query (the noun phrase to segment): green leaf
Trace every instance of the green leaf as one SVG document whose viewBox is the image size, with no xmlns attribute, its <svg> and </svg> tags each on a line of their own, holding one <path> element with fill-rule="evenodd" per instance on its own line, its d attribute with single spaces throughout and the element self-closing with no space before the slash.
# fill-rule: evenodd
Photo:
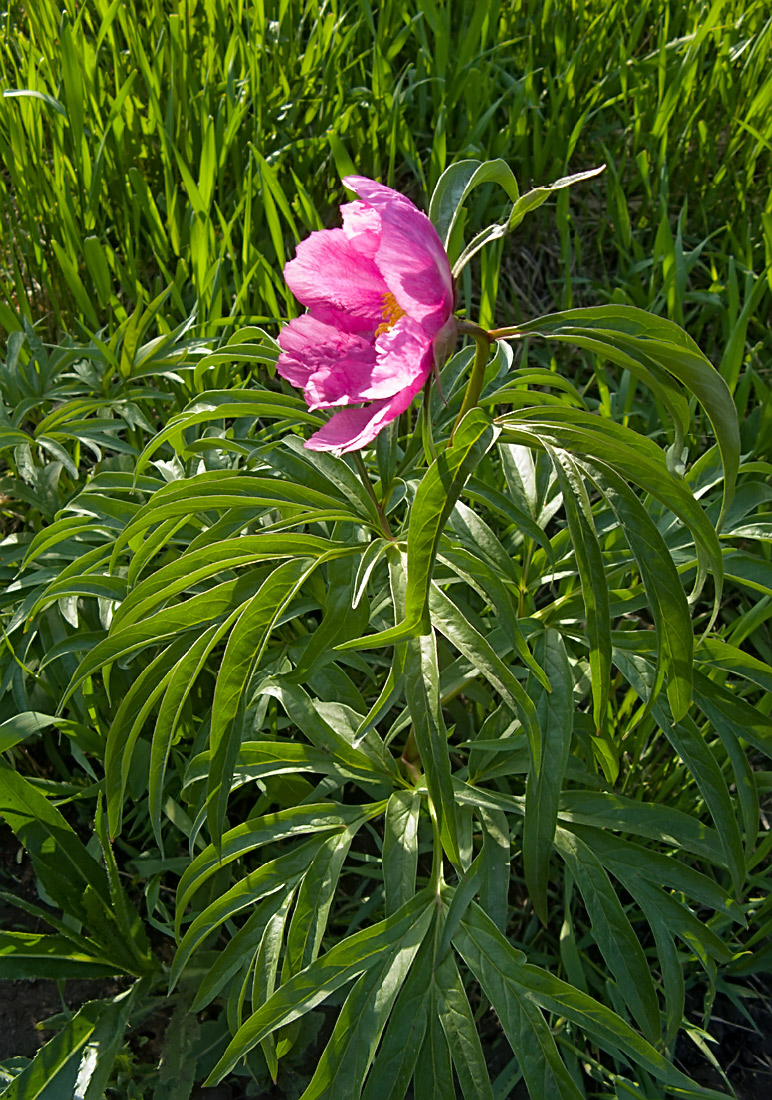
<svg viewBox="0 0 772 1100">
<path fill-rule="evenodd" d="M 280 986 L 264 1005 L 255 1012 L 241 1027 L 207 1080 L 207 1084 L 216 1084 L 228 1073 L 243 1055 L 282 1025 L 290 1023 L 315 1007 L 347 982 L 383 963 L 384 952 L 395 955 L 417 949 L 426 934 L 434 912 L 433 901 L 423 891 L 394 915 L 377 924 L 362 930 L 340 941 L 308 967 Z"/>
<path fill-rule="evenodd" d="M 443 847 L 452 863 L 460 864 L 457 833 L 456 808 L 451 778 L 451 770 L 446 731 L 440 701 L 436 640 L 433 633 L 408 640 L 405 670 L 405 694 L 412 724 L 412 730 L 436 815 Z"/>
<path fill-rule="evenodd" d="M 509 826 L 505 813 L 480 807 L 478 813 L 481 824 L 483 840 L 481 859 L 480 905 L 501 931 L 505 930 L 509 912 L 508 902 L 511 868 L 511 839 Z"/>
<path fill-rule="evenodd" d="M 746 869 L 744 851 L 735 808 L 720 766 L 709 746 L 691 718 L 687 715 L 679 722 L 671 722 L 663 707 L 655 703 L 652 712 L 660 728 L 693 775 L 712 817 L 724 850 L 726 862 L 731 874 L 736 894 L 741 894 L 745 883 Z"/>
<path fill-rule="evenodd" d="M 116 920 L 110 888 L 105 870 L 94 860 L 59 811 L 30 782 L 7 767 L 0 765 L 0 813 L 28 852 L 46 892 L 68 914 L 87 926 L 102 955 L 121 971 L 135 973 L 147 966 L 147 960 L 139 958 L 131 940 L 127 941 L 125 931 Z"/>
<path fill-rule="evenodd" d="M 237 778 L 243 776 L 254 781 L 276 776 L 307 772 L 312 772 L 337 778 L 341 784 L 350 778 L 369 793 L 375 785 L 383 784 L 384 778 L 382 770 L 373 765 L 370 759 L 359 753 L 358 763 L 350 763 L 350 757 L 356 755 L 350 750 L 342 756 L 323 749 L 284 740 L 265 742 L 242 741 L 234 766 L 234 774 Z M 210 754 L 204 751 L 192 761 L 186 773 L 185 786 L 206 778 L 208 774 Z"/>
<path fill-rule="evenodd" d="M 725 866 L 725 854 L 717 833 L 692 816 L 669 806 L 637 801 L 614 793 L 582 791 L 563 791 L 558 820 L 583 824 L 599 828 L 608 828 L 655 840 L 681 851 L 689 852 L 718 866 Z"/>
<path fill-rule="evenodd" d="M 76 949 L 72 942 L 63 935 L 5 931 L 0 931 L 0 978 L 7 980 L 39 978 L 58 980 L 81 978 L 95 978 L 115 975 L 117 971 L 114 963 L 84 953 Z"/>
<path fill-rule="evenodd" d="M 179 931 L 184 912 L 195 894 L 220 868 L 267 844 L 310 834 L 342 830 L 356 822 L 362 823 L 385 809 L 385 803 L 378 803 L 367 806 L 345 806 L 330 802 L 294 806 L 274 813 L 249 819 L 225 834 L 220 845 L 209 844 L 185 869 L 177 886 L 175 935 L 179 936 Z"/>
<path fill-rule="evenodd" d="M 153 732 L 148 780 L 148 808 L 154 835 L 160 851 L 163 856 L 163 843 L 161 829 L 161 819 L 166 767 L 170 748 L 187 699 L 211 651 L 226 631 L 232 616 L 223 624 L 212 626 L 200 636 L 174 666 L 168 678 L 164 679 L 165 689 Z"/>
<path fill-rule="evenodd" d="M 649 925 L 654 936 L 666 1008 L 666 1025 L 664 1041 L 666 1047 L 674 1042 L 684 1019 L 685 1011 L 685 985 L 682 965 L 674 939 L 667 921 L 662 919 L 660 905 L 645 899 L 640 891 L 633 895 Z"/>
<path fill-rule="evenodd" d="M 59 114 L 63 116 L 67 115 L 66 109 L 61 102 L 50 95 L 36 90 L 24 89 L 3 89 L 1 94 L 3 98 L 23 97 L 30 98 L 36 98 L 50 106 Z"/>
<path fill-rule="evenodd" d="M 584 346 L 586 337 L 592 337 L 594 345 L 603 347 L 603 355 L 628 367 L 631 359 L 647 365 L 653 363 L 663 368 L 697 397 L 707 413 L 717 438 L 724 468 L 724 494 L 719 528 L 731 502 L 740 458 L 740 438 L 736 411 L 726 382 L 683 329 L 668 319 L 627 305 L 609 305 L 567 311 L 538 318 L 520 327 L 519 333 L 537 333 L 548 339 L 559 339 Z"/>
<path fill-rule="evenodd" d="M 328 754 L 338 766 L 359 774 L 364 771 L 371 775 L 374 769 L 379 777 L 391 783 L 401 778 L 396 762 L 378 737 L 363 732 L 361 723 L 351 742 L 330 724 L 315 707 L 312 699 L 301 686 L 293 683 L 285 678 L 264 681 L 259 691 L 274 696 L 280 701 L 290 720 L 315 747 Z"/>
<path fill-rule="evenodd" d="M 362 519 L 369 519 L 371 524 L 380 531 L 380 521 L 374 501 L 360 479 L 347 462 L 351 461 L 327 452 L 308 450 L 300 438 L 288 435 L 283 446 L 322 476 L 325 491 L 329 491 L 330 485 L 341 496 Z"/>
<path fill-rule="evenodd" d="M 274 991 L 288 913 L 294 896 L 294 891 L 290 891 L 285 897 L 280 907 L 271 915 L 266 924 L 255 959 L 252 980 L 251 1002 L 253 1006 L 264 1003 Z M 278 1064 L 278 1056 L 275 1038 L 272 1034 L 262 1041 L 261 1047 L 273 1079 L 277 1078 Z M 232 1031 L 237 1030 L 242 1024 L 242 1002 L 240 999 L 237 1018 L 229 1022 Z M 246 981 L 242 987 L 243 998 Z"/>
<path fill-rule="evenodd" d="M 353 555 L 345 558 L 330 561 L 327 566 L 326 589 L 326 599 L 322 621 L 314 631 L 299 661 L 289 678 L 302 682 L 334 657 L 333 649 L 338 641 L 345 641 L 358 634 L 367 626 L 369 619 L 369 608 L 366 601 L 354 607 L 354 586 L 357 562 Z"/>
<path fill-rule="evenodd" d="M 529 1090 L 536 1096 L 544 1096 L 541 1074 L 555 1075 L 556 1083 L 552 1095 L 576 1098 L 580 1095 L 566 1070 L 563 1078 L 560 1061 L 543 1020 L 543 1033 L 533 1015 L 539 1006 L 542 1010 L 570 1020 L 613 1057 L 627 1057 L 670 1088 L 685 1090 L 710 1100 L 725 1100 L 724 1094 L 698 1086 L 609 1008 L 543 969 L 524 962 L 524 956 L 513 948 L 478 907 L 473 904 L 452 941 L 490 1000 L 518 1057 L 529 1048 L 542 1051 L 530 1055 L 528 1072 L 521 1063 Z M 521 1025 L 520 1005 L 530 1005 L 528 1018 Z M 537 1035 L 528 1036 L 529 1026 L 539 1030 Z"/>
<path fill-rule="evenodd" d="M 362 1100 L 403 1100 L 419 1058 L 427 1025 L 432 986 L 433 948 L 432 937 L 426 937 L 408 974 L 391 1013 L 385 1033 L 362 1095 Z"/>
<path fill-rule="evenodd" d="M 324 841 L 302 882 L 287 938 L 285 957 L 282 975 L 283 982 L 312 963 L 319 953 L 341 871 L 354 836 L 363 822 L 361 818 L 341 832 L 335 834 Z"/>
<path fill-rule="evenodd" d="M 384 893 L 384 909 L 387 916 L 394 913 L 414 896 L 418 857 L 418 826 L 421 797 L 417 791 L 397 791 L 390 796 L 385 815 L 382 861 Z"/>
<path fill-rule="evenodd" d="M 530 744 L 534 758 L 538 759 L 539 747 L 539 727 L 535 708 L 531 698 L 509 667 L 503 662 L 487 639 L 472 626 L 452 600 L 433 583 L 429 596 L 431 622 L 497 691 L 512 710 L 519 717 Z"/>
<path fill-rule="evenodd" d="M 724 670 L 738 677 L 742 677 L 761 687 L 764 691 L 772 693 L 772 666 L 766 662 L 729 644 L 717 637 L 707 637 L 702 641 L 696 658 L 703 667 L 712 667 Z"/>
<path fill-rule="evenodd" d="M 611 665 L 611 635 L 608 585 L 600 546 L 595 527 L 588 495 L 578 467 L 565 452 L 547 446 L 560 486 L 566 518 L 579 571 L 586 617 L 593 700 L 593 718 L 597 732 L 604 730 L 610 685 Z"/>
<path fill-rule="evenodd" d="M 665 676 L 667 695 L 672 711 L 678 719 L 686 713 L 691 703 L 693 664 L 693 631 L 689 607 L 672 557 L 659 531 L 636 496 L 609 467 L 586 462 L 582 465 L 590 472 L 618 519 L 642 577 L 656 629 L 658 672 L 647 701 L 649 706 L 653 705 L 661 684 L 661 678 Z"/>
<path fill-rule="evenodd" d="M 43 1046 L 28 1065 L 11 1082 L 3 1093 L 3 1100 L 32 1100 L 43 1095 L 53 1097 L 77 1097 L 83 1100 L 102 1100 L 122 1041 L 129 1013 L 145 986 L 141 981 L 111 1001 L 89 1001 L 68 1022 L 63 1029 Z"/>
<path fill-rule="evenodd" d="M 452 1061 L 447 1039 L 440 1022 L 437 1003 L 436 983 L 432 981 L 430 987 L 430 994 L 425 1037 L 420 1052 L 414 1074 L 414 1095 L 423 1096 L 431 1096 L 437 1100 L 456 1100 L 456 1093 L 453 1080 Z"/>
<path fill-rule="evenodd" d="M 154 453 L 168 440 L 182 437 L 183 430 L 202 423 L 240 417 L 275 419 L 310 425 L 315 428 L 322 427 L 323 419 L 308 411 L 302 398 L 264 390 L 208 391 L 199 395 L 180 413 L 169 421 L 163 430 L 157 434 L 145 448 L 137 461 L 136 472 L 140 474 Z"/>
<path fill-rule="evenodd" d="M 295 846 L 282 856 L 265 863 L 232 886 L 194 918 L 180 943 L 170 972 L 169 983 L 170 992 L 175 986 L 192 955 L 206 938 L 227 920 L 248 906 L 253 906 L 262 899 L 278 892 L 285 894 L 295 888 L 310 866 L 325 838 L 315 837 L 304 844 Z M 178 901 L 177 911 L 180 919 L 182 912 Z"/>
<path fill-rule="evenodd" d="M 191 1007 L 191 1012 L 198 1012 L 209 1004 L 237 972 L 241 970 L 253 959 L 260 944 L 266 927 L 276 913 L 294 898 L 294 892 L 284 894 L 277 892 L 258 903 L 243 925 L 233 934 L 227 944 L 216 953 L 214 962 L 199 981 L 196 995 Z"/>
<path fill-rule="evenodd" d="M 593 828 L 573 824 L 572 829 L 595 853 L 607 869 L 617 877 L 642 878 L 660 888 L 669 888 L 692 898 L 702 906 L 708 906 L 744 925 L 745 919 L 741 908 L 724 888 L 712 878 L 698 870 L 685 861 L 644 847 L 631 841 L 616 836 L 607 828 Z"/>
<path fill-rule="evenodd" d="M 137 973 L 153 973 L 156 969 L 156 964 L 151 952 L 143 922 L 134 906 L 130 901 L 121 882 L 118 868 L 107 831 L 100 792 L 97 797 L 97 803 L 95 817 L 95 830 L 102 852 L 102 858 L 107 875 L 112 915 L 127 947 L 129 947 L 137 961 Z"/>
<path fill-rule="evenodd" d="M 190 642 L 190 635 L 177 640 L 163 650 L 142 669 L 123 698 L 110 727 L 104 751 L 105 781 L 105 791 L 107 799 L 110 834 L 113 838 L 121 832 L 123 806 L 135 745 L 150 714 L 161 695 L 166 689 Z"/>
<path fill-rule="evenodd" d="M 381 558 L 388 551 L 389 543 L 384 539 L 375 539 L 366 548 L 360 559 L 353 587 L 353 596 L 351 606 L 357 608 L 364 594 L 371 575 Z"/>
<path fill-rule="evenodd" d="M 436 459 L 418 486 L 409 522 L 407 556 L 407 584 L 405 594 L 405 621 L 416 624 L 422 621 L 427 603 L 432 572 L 441 533 L 468 478 L 495 441 L 498 433 L 486 415 L 480 409 L 471 409 L 454 434 L 453 444 Z"/>
<path fill-rule="evenodd" d="M 604 170 L 605 165 L 600 167 L 561 178 L 550 185 L 533 189 L 523 195 L 516 198 L 507 218 L 503 221 L 490 226 L 476 235 L 453 265 L 453 277 L 457 277 L 471 258 L 484 246 L 514 230 L 528 213 L 542 205 L 552 193 L 597 175 Z"/>
<path fill-rule="evenodd" d="M 514 950 L 480 909 L 473 904 L 454 935 L 452 942 L 478 981 L 493 1007 L 512 1049 L 516 1054 L 531 1097 L 535 1100 L 551 1100 L 555 1096 L 565 1100 L 580 1100 L 581 1095 L 561 1059 L 553 1037 L 539 1009 L 527 995 L 522 983 L 518 979 L 524 955 Z"/>
<path fill-rule="evenodd" d="M 272 572 L 244 610 L 230 635 L 215 686 L 210 736 L 211 757 L 207 791 L 207 816 L 210 832 L 216 844 L 220 841 L 226 810 L 233 765 L 240 740 L 235 738 L 234 723 L 244 703 L 244 694 L 253 671 L 257 665 L 276 621 L 318 563 L 301 559 L 285 562 Z"/>
<path fill-rule="evenodd" d="M 410 515 L 407 544 L 407 583 L 405 593 L 404 620 L 390 629 L 346 643 L 338 647 L 364 649 L 389 645 L 416 635 L 423 627 L 434 565 L 441 534 L 451 512 L 468 478 L 492 445 L 498 433 L 481 409 L 472 409 L 465 417 L 455 434 L 453 443 L 433 463 L 419 484 Z"/>
<path fill-rule="evenodd" d="M 302 1100 L 337 1100 L 341 1097 L 358 1097 L 378 1044 L 400 990 L 421 944 L 422 936 L 408 937 L 394 949 L 383 951 L 384 961 L 361 976 L 347 998 L 337 1020 L 331 1037 L 318 1063 L 311 1082 L 303 1094 Z M 424 921 L 424 935 L 431 920 L 431 914 Z"/>
<path fill-rule="evenodd" d="M 164 1032 L 160 1063 L 152 1100 L 190 1100 L 196 1074 L 196 1064 L 200 1048 L 201 1033 L 199 1020 L 191 1010 L 193 991 L 189 984 L 180 991 Z"/>
<path fill-rule="evenodd" d="M 149 528 L 170 518 L 184 516 L 191 517 L 213 511 L 239 510 L 247 523 L 266 509 L 286 509 L 291 513 L 293 525 L 298 523 L 298 509 L 306 508 L 311 516 L 319 510 L 350 520 L 359 518 L 336 497 L 276 478 L 251 476 L 233 470 L 220 470 L 200 474 L 188 479 L 176 480 L 158 490 L 144 506 L 140 508 L 116 539 L 113 550 L 113 561 L 125 545 L 130 545 Z"/>
<path fill-rule="evenodd" d="M 689 907 L 679 900 L 676 895 L 667 893 L 650 881 L 638 878 L 627 869 L 623 871 L 617 868 L 612 871 L 619 879 L 648 919 L 650 914 L 654 915 L 671 937 L 678 936 L 702 963 L 709 974 L 711 957 L 724 964 L 731 962 L 732 954 L 730 949 L 709 925 L 700 920 Z"/>
<path fill-rule="evenodd" d="M 695 675 L 695 699 L 702 712 L 713 722 L 718 733 L 725 729 L 730 731 L 742 742 L 747 742 L 760 752 L 768 757 L 772 757 L 772 719 L 723 686 L 715 683 L 698 671 Z"/>
<path fill-rule="evenodd" d="M 548 691 L 549 683 L 544 672 L 538 665 L 529 649 L 517 617 L 517 613 L 510 591 L 493 569 L 488 567 L 480 557 L 462 549 L 454 547 L 438 553 L 438 561 L 460 577 L 488 603 L 501 623 L 488 637 L 490 644 L 498 655 L 503 658 L 513 651 Z"/>
<path fill-rule="evenodd" d="M 388 712 L 391 707 L 401 694 L 406 656 L 406 648 L 405 643 L 395 643 L 391 664 L 378 696 L 370 709 L 357 728 L 354 745 L 358 747 L 361 742 L 376 725 Z"/>
<path fill-rule="evenodd" d="M 651 978 L 649 964 L 640 943 L 600 862 L 589 847 L 576 836 L 564 829 L 559 829 L 555 838 L 556 847 L 569 869 L 580 891 L 590 918 L 594 941 L 616 981 L 619 993 L 636 1021 L 651 1043 L 658 1042 L 660 1035 L 660 1018 L 658 1001 Z"/>
<path fill-rule="evenodd" d="M 88 271 L 96 288 L 100 306 L 104 308 L 109 305 L 112 289 L 112 281 L 106 256 L 106 251 L 102 243 L 96 235 L 86 236 L 83 242 L 84 257 Z"/>
<path fill-rule="evenodd" d="M 559 801 L 573 733 L 573 677 L 565 648 L 559 633 L 549 629 L 539 638 L 537 651 L 539 663 L 545 670 L 552 686 L 549 695 L 539 684 L 531 683 L 531 694 L 536 696 L 536 708 L 540 742 L 538 755 L 532 760 L 526 786 L 525 813 L 523 828 L 523 859 L 526 884 L 535 910 L 546 926 L 547 920 L 547 891 L 550 878 L 549 862 L 555 833 Z"/>
<path fill-rule="evenodd" d="M 145 647 L 173 639 L 176 635 L 227 616 L 255 594 L 255 578 L 249 575 L 224 582 L 181 603 L 165 609 L 139 623 L 117 630 L 92 649 L 82 661 L 65 692 L 62 706 L 80 684 L 101 668 Z"/>
<path fill-rule="evenodd" d="M 447 1042 L 465 1100 L 494 1100 L 487 1067 L 476 1025 L 453 954 L 449 952 L 435 969 L 433 977 L 436 988 L 436 1008 Z"/>
<path fill-rule="evenodd" d="M 725 571 L 725 577 L 742 586 L 772 597 L 772 563 L 753 555 L 737 551 L 731 551 L 724 558 Z"/>
<path fill-rule="evenodd" d="M 190 550 L 157 569 L 130 592 L 116 612 L 113 621 L 113 630 L 122 629 L 143 619 L 175 595 L 194 589 L 196 585 L 230 570 L 273 560 L 292 558 L 315 558 L 338 550 L 347 551 L 343 545 L 317 536 L 285 532 L 277 535 L 268 533 L 252 535 L 242 534 L 238 537 L 211 542 L 195 550 Z"/>
<path fill-rule="evenodd" d="M 371 758 L 348 748 L 334 753 L 327 749 L 283 741 L 270 742 L 243 742 L 239 751 L 236 764 L 236 775 L 247 776 L 250 780 L 277 775 L 307 772 L 313 772 L 333 778 L 342 786 L 346 780 L 352 780 L 370 796 L 374 789 L 380 789 L 385 779 L 382 768 L 373 763 Z M 197 765 L 199 773 L 205 775 L 207 768 L 205 753 Z"/>
<path fill-rule="evenodd" d="M 466 199 L 474 188 L 485 183 L 499 183 L 514 204 L 519 199 L 519 188 L 509 165 L 503 160 L 480 161 L 470 159 L 459 161 L 448 167 L 439 178 L 430 201 L 429 216 L 452 263 L 453 257 L 449 250 L 454 229 Z"/>
<path fill-rule="evenodd" d="M 695 540 L 698 561 L 693 600 L 701 590 L 709 567 L 714 575 L 717 599 L 719 598 L 723 571 L 720 546 L 715 529 L 697 501 L 683 482 L 668 471 L 662 451 L 653 441 L 609 419 L 577 409 L 560 407 L 546 409 L 536 407 L 502 417 L 497 421 L 505 430 L 507 438 L 540 446 L 545 442 L 554 447 L 567 450 L 591 463 L 601 470 L 612 470 L 629 482 L 639 485 L 672 511 L 689 529 Z M 714 600 L 714 614 L 718 606 Z"/>
<path fill-rule="evenodd" d="M 0 752 L 4 752 L 33 735 L 53 725 L 59 725 L 61 721 L 57 717 L 33 711 L 25 711 L 0 722 Z"/>
</svg>

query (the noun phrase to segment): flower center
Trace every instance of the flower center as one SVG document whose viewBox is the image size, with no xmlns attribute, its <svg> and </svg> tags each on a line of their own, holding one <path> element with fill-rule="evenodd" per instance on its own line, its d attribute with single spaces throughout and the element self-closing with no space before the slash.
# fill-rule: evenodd
<svg viewBox="0 0 772 1100">
<path fill-rule="evenodd" d="M 399 306 L 393 294 L 388 291 L 383 297 L 383 302 L 381 313 L 383 321 L 376 329 L 375 336 L 377 337 L 391 329 L 401 317 L 405 315 L 405 311 Z"/>
</svg>

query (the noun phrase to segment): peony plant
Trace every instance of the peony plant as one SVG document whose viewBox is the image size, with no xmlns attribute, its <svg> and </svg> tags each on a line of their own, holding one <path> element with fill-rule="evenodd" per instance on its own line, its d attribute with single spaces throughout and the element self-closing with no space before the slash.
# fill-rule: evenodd
<svg viewBox="0 0 772 1100">
<path fill-rule="evenodd" d="M 522 1083 L 533 1100 L 724 1095 L 692 1081 L 677 1062 L 676 1041 L 688 1022 L 685 981 L 715 989 L 718 966 L 732 976 L 753 892 L 758 805 L 748 754 L 769 751 L 772 723 L 743 700 L 750 672 L 712 631 L 722 594 L 722 537 L 744 530 L 745 502 L 732 504 L 740 450 L 736 413 L 725 382 L 685 332 L 670 321 L 618 304 L 560 312 L 488 331 L 456 311 L 455 281 L 481 247 L 509 233 L 557 190 L 594 177 L 595 169 L 522 194 L 503 162 L 461 161 L 442 176 L 425 215 L 402 194 L 358 175 L 343 181 L 359 198 L 342 206 L 342 226 L 310 234 L 286 268 L 287 283 L 308 311 L 246 349 L 274 373 L 241 389 L 202 392 L 145 448 L 131 491 L 145 494 L 112 523 L 111 560 L 83 559 L 88 585 L 121 580 L 108 631 L 90 640 L 61 705 L 86 708 L 104 732 L 102 845 L 154 846 L 164 884 L 177 872 L 173 903 L 157 891 L 148 918 L 175 942 L 173 960 L 150 962 L 144 938 L 124 968 L 145 983 L 167 979 L 183 1021 L 199 1018 L 213 1040 L 189 1056 L 209 1085 L 227 1078 L 247 1095 L 285 1087 L 306 1100 L 401 1100 L 405 1095 L 504 1100 Z M 474 188 L 500 185 L 510 202 L 506 217 L 464 241 L 464 208 Z M 606 400 L 601 363 L 625 375 L 628 399 L 622 408 Z M 698 402 L 717 442 L 697 453 L 692 424 Z M 118 483 L 89 488 L 72 507 L 93 509 Z M 47 527 L 27 553 L 32 561 L 58 536 Z M 40 593 L 32 613 L 58 600 L 61 587 Z M 111 695 L 92 691 L 100 675 Z"/>
</svg>

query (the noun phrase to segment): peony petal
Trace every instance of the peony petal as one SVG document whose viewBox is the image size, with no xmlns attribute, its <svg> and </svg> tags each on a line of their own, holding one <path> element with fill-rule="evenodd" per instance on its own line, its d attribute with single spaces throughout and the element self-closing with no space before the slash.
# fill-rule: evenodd
<svg viewBox="0 0 772 1100">
<path fill-rule="evenodd" d="M 417 383 L 386 400 L 373 402 L 363 408 L 345 409 L 333 415 L 328 423 L 306 441 L 305 448 L 315 450 L 330 450 L 341 454 L 363 448 L 373 441 L 383 427 L 406 410 L 423 384 L 419 379 Z"/>
<path fill-rule="evenodd" d="M 348 398 L 347 393 L 347 378 L 356 379 L 360 385 L 368 382 L 376 361 L 376 352 L 371 341 L 307 313 L 293 320 L 283 328 L 279 336 L 279 344 L 282 349 L 277 365 L 278 373 L 293 385 L 303 388 L 310 408 L 362 400 L 361 397 Z"/>
<path fill-rule="evenodd" d="M 346 333 L 335 325 L 327 324 L 310 312 L 288 323 L 279 335 L 279 343 L 282 350 L 277 366 L 279 374 L 293 385 L 303 388 L 309 409 L 387 399 L 419 380 L 425 381 L 433 365 L 432 342 L 418 323 L 404 316 L 389 330 L 379 336 L 375 345 L 360 335 Z"/>
<path fill-rule="evenodd" d="M 314 232 L 297 246 L 296 257 L 285 265 L 284 273 L 286 281 L 298 300 L 307 307 L 339 311 L 347 315 L 347 327 L 349 331 L 373 331 L 380 322 L 384 296 L 388 289 L 381 274 L 371 258 L 354 247 L 341 228 Z"/>
<path fill-rule="evenodd" d="M 407 314 L 423 325 L 429 335 L 434 336 L 445 323 L 453 310 L 453 285 L 448 259 L 438 235 L 428 218 L 403 195 L 364 177 L 351 176 L 342 181 L 379 214 L 381 219 L 381 240 L 375 261 L 390 291 Z"/>
<path fill-rule="evenodd" d="M 403 316 L 389 329 L 377 337 L 375 345 L 376 359 L 372 369 L 369 385 L 366 389 L 362 388 L 360 400 L 377 400 L 389 398 L 417 382 L 422 386 L 433 366 L 432 341 L 420 324 L 407 316 Z"/>
<path fill-rule="evenodd" d="M 381 232 L 381 218 L 377 211 L 366 203 L 359 201 L 355 201 L 349 204 L 345 204 L 340 208 L 343 220 L 343 230 L 353 247 L 370 258 L 374 257 L 380 244 Z"/>
</svg>

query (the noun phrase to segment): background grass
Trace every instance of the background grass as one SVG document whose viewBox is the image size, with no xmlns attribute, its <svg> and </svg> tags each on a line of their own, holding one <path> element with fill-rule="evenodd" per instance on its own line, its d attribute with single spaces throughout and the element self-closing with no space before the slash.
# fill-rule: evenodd
<svg viewBox="0 0 772 1100">
<path fill-rule="evenodd" d="M 22 316 L 45 321 L 47 333 L 113 325 L 171 286 L 163 318 L 181 320 L 193 311 L 207 333 L 233 317 L 275 321 L 293 309 L 280 270 L 296 239 L 330 220 L 341 193 L 338 176 L 351 168 L 405 188 L 421 201 L 447 165 L 460 157 L 504 157 L 525 186 L 599 163 L 608 164 L 606 179 L 560 198 L 557 213 L 546 211 L 506 247 L 498 320 L 527 315 L 553 302 L 562 306 L 612 298 L 642 305 L 685 323 L 734 380 L 743 362 L 757 363 L 770 342 L 763 318 L 772 288 L 772 197 L 769 186 L 772 145 L 772 25 L 766 0 L 669 3 L 552 2 L 423 4 L 352 2 L 261 3 L 145 0 L 129 5 L 102 0 L 86 5 L 10 1 L 2 25 L 0 118 L 3 326 L 14 329 Z M 492 251 L 483 260 L 481 302 L 466 302 L 491 322 L 499 257 Z"/>
</svg>

